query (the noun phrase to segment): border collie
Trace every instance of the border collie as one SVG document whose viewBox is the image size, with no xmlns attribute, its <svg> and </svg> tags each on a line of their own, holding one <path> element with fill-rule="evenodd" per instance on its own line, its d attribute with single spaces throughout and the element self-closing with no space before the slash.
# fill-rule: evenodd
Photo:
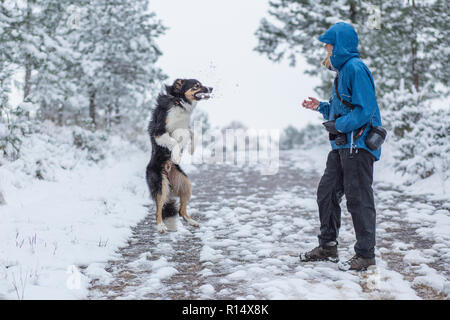
<svg viewBox="0 0 450 320">
<path fill-rule="evenodd" d="M 148 128 L 152 146 L 151 160 L 146 169 L 146 178 L 150 193 L 156 204 L 156 218 L 157 228 L 160 233 L 164 233 L 167 229 L 163 219 L 167 222 L 172 217 L 176 218 L 177 213 L 192 226 L 199 226 L 198 222 L 192 219 L 187 213 L 187 205 L 191 195 L 191 184 L 187 176 L 182 170 L 179 165 L 183 149 L 190 140 L 191 144 L 190 153 L 194 153 L 194 144 L 193 133 L 190 129 L 190 117 L 198 101 L 209 99 L 213 89 L 205 86 L 195 79 L 176 79 L 172 86 L 166 86 L 166 93 L 158 96 L 156 108 L 152 111 L 152 117 Z M 179 197 L 179 204 L 176 202 Z"/>
</svg>

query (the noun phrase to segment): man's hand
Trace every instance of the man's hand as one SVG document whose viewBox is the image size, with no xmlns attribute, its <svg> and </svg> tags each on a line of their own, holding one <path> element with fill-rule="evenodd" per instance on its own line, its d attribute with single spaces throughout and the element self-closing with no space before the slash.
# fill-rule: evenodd
<svg viewBox="0 0 450 320">
<path fill-rule="evenodd" d="M 319 107 L 320 101 L 312 97 L 308 97 L 309 101 L 305 100 L 302 102 L 302 106 L 307 109 L 315 110 Z"/>
</svg>

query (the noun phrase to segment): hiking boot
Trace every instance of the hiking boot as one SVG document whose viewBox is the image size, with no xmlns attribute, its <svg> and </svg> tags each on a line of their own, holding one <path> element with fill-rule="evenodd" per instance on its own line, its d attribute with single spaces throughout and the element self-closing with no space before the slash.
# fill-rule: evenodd
<svg viewBox="0 0 450 320">
<path fill-rule="evenodd" d="M 315 261 L 325 261 L 338 262 L 339 260 L 338 256 L 337 245 L 333 245 L 335 246 L 319 246 L 315 248 L 308 252 L 302 253 L 299 255 L 300 261 L 304 262 Z"/>
<path fill-rule="evenodd" d="M 354 256 L 349 260 L 339 264 L 338 268 L 343 271 L 353 270 L 358 271 L 363 271 L 367 270 L 368 267 L 376 264 L 375 258 L 364 258 L 356 254 L 355 256 Z"/>
</svg>

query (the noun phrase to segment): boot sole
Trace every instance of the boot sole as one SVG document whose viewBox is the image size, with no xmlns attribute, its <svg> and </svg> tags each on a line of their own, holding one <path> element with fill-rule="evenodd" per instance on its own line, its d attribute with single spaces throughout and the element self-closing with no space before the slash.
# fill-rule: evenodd
<svg viewBox="0 0 450 320">
<path fill-rule="evenodd" d="M 374 264 L 369 266 L 368 266 L 360 268 L 361 269 L 351 268 L 347 269 L 344 267 L 339 267 L 338 266 L 339 270 L 344 271 L 351 271 L 362 272 L 366 271 L 371 267 L 376 265 Z"/>
<path fill-rule="evenodd" d="M 337 263 L 339 262 L 339 258 L 338 257 L 334 258 L 335 257 L 321 258 L 303 258 L 300 256 L 299 258 L 301 262 L 330 262 Z"/>
</svg>

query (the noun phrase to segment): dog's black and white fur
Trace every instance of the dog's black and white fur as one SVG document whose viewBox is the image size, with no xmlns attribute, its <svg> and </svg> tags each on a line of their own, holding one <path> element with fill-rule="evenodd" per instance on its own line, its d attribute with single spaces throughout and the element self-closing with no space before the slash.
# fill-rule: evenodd
<svg viewBox="0 0 450 320">
<path fill-rule="evenodd" d="M 194 153 L 194 143 L 193 134 L 190 128 L 190 121 L 191 115 L 198 101 L 209 98 L 212 88 L 203 86 L 200 82 L 194 79 L 177 79 L 172 86 L 166 86 L 166 94 L 160 94 L 157 100 L 157 105 L 153 112 L 149 127 L 149 131 L 152 147 L 151 159 L 146 170 L 146 178 L 150 193 L 156 204 L 156 218 L 157 228 L 160 233 L 164 233 L 167 228 L 162 220 L 175 216 L 179 213 L 190 225 L 197 226 L 200 225 L 187 214 L 187 204 L 191 196 L 191 184 L 187 176 L 182 170 L 179 165 L 183 148 L 191 141 L 190 153 Z M 179 204 L 176 203 L 179 197 Z"/>
</svg>

